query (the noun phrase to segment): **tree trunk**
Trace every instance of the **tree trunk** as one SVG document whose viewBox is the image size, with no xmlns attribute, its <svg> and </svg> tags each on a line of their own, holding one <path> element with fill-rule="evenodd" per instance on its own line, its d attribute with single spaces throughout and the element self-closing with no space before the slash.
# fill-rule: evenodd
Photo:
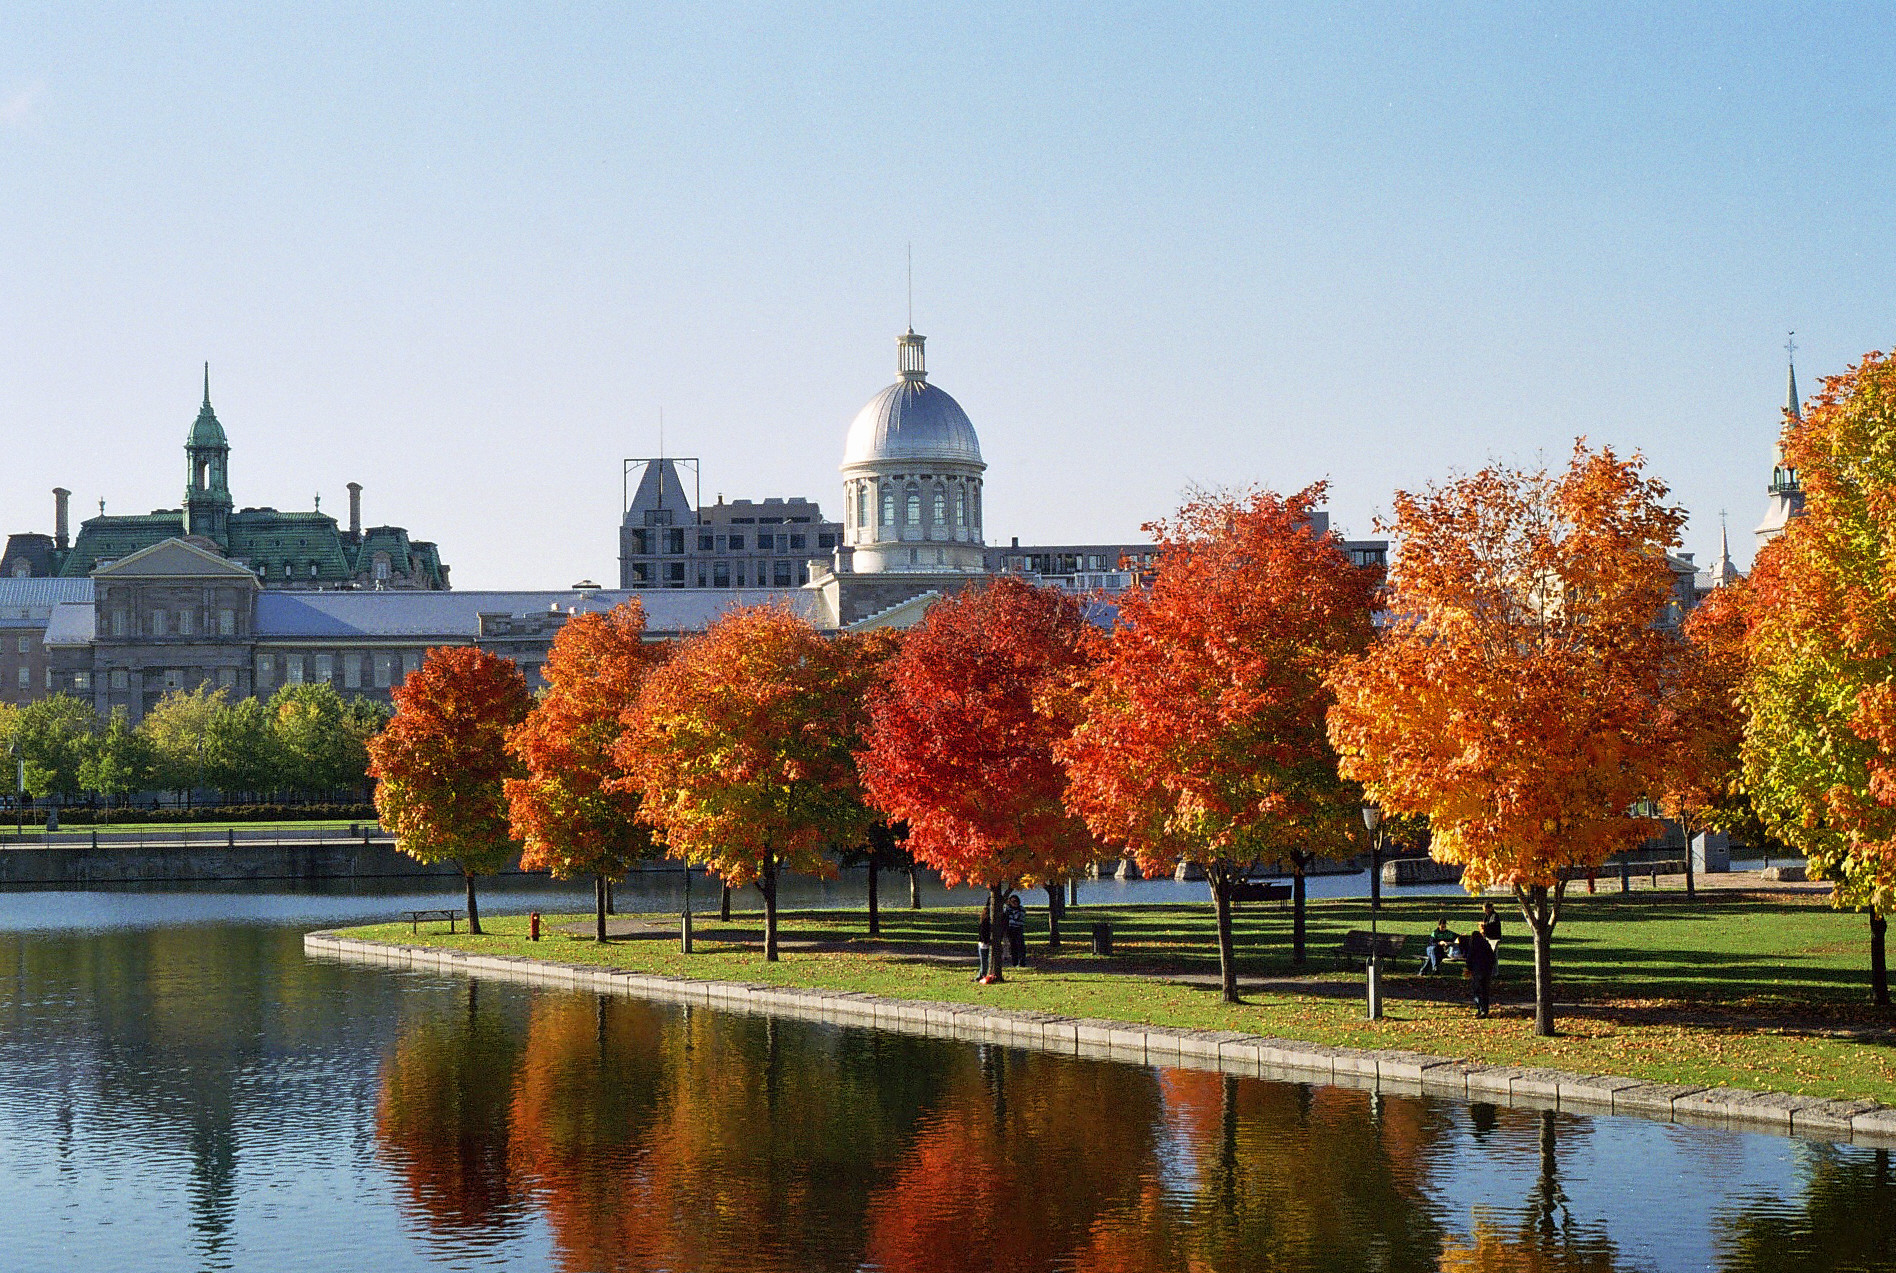
<svg viewBox="0 0 1896 1273">
<path fill-rule="evenodd" d="M 1061 948 L 1060 923 L 1063 895 L 1063 884 L 1055 882 L 1044 886 L 1048 897 L 1049 936 L 1046 948 L 1050 951 L 1056 951 Z"/>
<path fill-rule="evenodd" d="M 994 984 L 1005 982 L 1002 954 L 1006 947 L 1007 937 L 1005 922 L 1004 900 L 1007 884 L 997 883 L 990 886 L 989 909 L 989 928 L 990 932 L 988 977 Z"/>
<path fill-rule="evenodd" d="M 1228 1004 L 1240 1003 L 1237 990 L 1231 914 L 1231 873 L 1222 864 L 1211 866 L 1207 871 L 1216 914 L 1217 936 L 1220 963 L 1221 995 L 1222 1001 Z"/>
<path fill-rule="evenodd" d="M 1300 967 L 1304 965 L 1306 958 L 1306 881 L 1304 870 L 1310 855 L 1293 853 L 1291 857 L 1293 868 L 1293 964 Z"/>
<path fill-rule="evenodd" d="M 720 907 L 720 921 L 729 923 L 731 912 L 731 889 L 728 883 L 723 883 Z"/>
<path fill-rule="evenodd" d="M 922 900 L 919 879 L 920 866 L 912 865 L 907 870 L 909 885 L 909 907 L 913 910 L 922 910 Z"/>
<path fill-rule="evenodd" d="M 1685 837 L 1684 872 L 1684 884 L 1687 902 L 1695 900 L 1695 883 L 1691 824 L 1690 819 L 1681 814 L 1681 824 Z"/>
<path fill-rule="evenodd" d="M 777 918 L 777 871 L 774 853 L 767 853 L 763 872 L 757 882 L 757 886 L 764 899 L 765 909 L 765 958 L 768 963 L 779 961 Z"/>
<path fill-rule="evenodd" d="M 1870 945 L 1871 976 L 1873 1000 L 1878 1007 L 1890 1007 L 1890 999 L 1886 960 L 1886 939 L 1887 917 L 1875 907 L 1870 907 L 1869 914 L 1871 938 Z"/>
<path fill-rule="evenodd" d="M 879 914 L 879 892 L 878 888 L 879 872 L 877 857 L 872 853 L 868 859 L 868 931 L 871 936 L 880 935 Z"/>
<path fill-rule="evenodd" d="M 465 906 L 470 934 L 483 935 L 480 924 L 477 903 L 475 877 L 473 873 L 464 870 L 465 892 Z"/>
<path fill-rule="evenodd" d="M 607 940 L 606 916 L 607 912 L 607 893 L 608 885 L 604 874 L 596 875 L 595 886 L 595 940 L 603 945 Z"/>
<path fill-rule="evenodd" d="M 1076 907 L 1080 904 L 1079 897 L 1079 876 L 1076 874 L 1069 877 L 1066 884 L 1066 905 L 1070 907 Z"/>
<path fill-rule="evenodd" d="M 1515 893 L 1533 937 L 1535 985 L 1535 1035 L 1542 1037 L 1552 1037 L 1556 1034 L 1553 1001 L 1554 992 L 1550 944 L 1558 921 L 1559 904 L 1566 883 L 1563 879 L 1552 891 L 1543 885 L 1528 887 L 1516 886 Z"/>
</svg>

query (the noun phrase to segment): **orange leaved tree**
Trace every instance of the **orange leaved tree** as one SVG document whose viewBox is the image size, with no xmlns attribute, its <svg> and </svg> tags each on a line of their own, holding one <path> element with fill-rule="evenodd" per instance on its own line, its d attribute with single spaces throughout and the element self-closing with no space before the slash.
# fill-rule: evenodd
<svg viewBox="0 0 1896 1273">
<path fill-rule="evenodd" d="M 1688 900 L 1695 895 L 1692 843 L 1695 828 L 1740 825 L 1749 820 L 1749 806 L 1742 792 L 1741 754 L 1746 718 L 1741 696 L 1747 664 L 1745 649 L 1750 594 L 1745 580 L 1718 587 L 1687 616 L 1681 629 L 1686 642 L 1679 654 L 1669 712 L 1678 730 L 1678 749 L 1660 792 L 1660 811 L 1680 822 L 1686 839 L 1685 883 Z"/>
<path fill-rule="evenodd" d="M 518 775 L 518 765 L 506 748 L 507 735 L 527 714 L 532 703 L 524 679 L 513 662 L 473 647 L 440 647 L 429 650 L 421 666 L 392 691 L 396 712 L 382 732 L 369 740 L 370 775 L 377 780 L 375 799 L 380 819 L 395 835 L 398 849 L 424 863 L 453 862 L 464 875 L 469 930 L 480 934 L 475 876 L 499 872 L 520 851 L 510 835 L 504 780 Z"/>
<path fill-rule="evenodd" d="M 1417 493 L 1397 492 L 1387 622 L 1371 650 L 1334 672 L 1330 732 L 1344 772 L 1391 812 L 1428 816 L 1435 858 L 1462 864 L 1469 889 L 1510 888 L 1534 937 L 1537 1034 L 1554 1032 L 1551 945 L 1567 880 L 1650 838 L 1658 823 L 1635 812 L 1636 804 L 1663 788 L 1679 748 L 1672 700 L 1681 641 L 1662 627 L 1673 585 L 1665 549 L 1676 541 L 1684 513 L 1663 503 L 1666 487 L 1643 473 L 1642 462 L 1580 443 L 1565 471 L 1523 471 L 1495 465 Z"/>
<path fill-rule="evenodd" d="M 1079 603 L 1058 591 L 1004 576 L 933 604 L 920 625 L 908 632 L 883 681 L 870 695 L 871 728 L 860 762 L 870 802 L 892 819 L 907 820 L 909 851 L 952 885 L 967 882 L 987 887 L 996 952 L 1005 932 L 1002 908 L 1008 890 L 1024 881 L 1064 879 L 1096 855 L 1088 829 L 1063 804 L 1065 777 L 1053 749 L 1071 730 L 1071 719 L 1049 705 L 1070 694 L 1087 669 L 1090 632 Z M 1001 980 L 999 958 L 992 960 L 993 977 Z"/>
<path fill-rule="evenodd" d="M 705 865 L 732 887 L 754 882 L 766 903 L 765 958 L 778 959 L 777 893 L 783 871 L 829 875 L 835 871 L 824 850 L 862 839 L 871 818 L 862 802 L 853 759 L 865 717 L 863 693 L 874 666 L 852 639 L 827 640 L 788 609 L 768 606 L 728 610 L 703 633 L 682 643 L 669 660 L 648 676 L 630 727 L 616 745 L 615 762 L 625 774 L 610 785 L 641 796 L 639 816 L 655 830 L 671 856 Z"/>
<path fill-rule="evenodd" d="M 608 789 L 609 780 L 621 776 L 612 757 L 648 673 L 659 662 L 661 647 L 643 640 L 645 619 L 641 601 L 635 598 L 607 613 L 588 612 L 571 618 L 555 636 L 543 672 L 549 684 L 524 722 L 511 733 L 509 747 L 525 768 L 525 776 L 505 782 L 513 834 L 523 843 L 522 868 L 549 871 L 556 878 L 595 877 L 595 939 L 606 941 L 607 882 L 653 852 L 650 828 L 638 820 L 639 798 L 636 790 Z"/>
<path fill-rule="evenodd" d="M 1203 866 L 1216 912 L 1223 998 L 1238 1002 L 1231 930 L 1231 891 L 1251 862 L 1305 852 L 1310 845 L 1345 845 L 1361 804 L 1360 788 L 1340 778 L 1324 722 L 1332 697 L 1323 677 L 1339 660 L 1368 646 L 1379 568 L 1353 565 L 1335 537 L 1316 533 L 1313 515 L 1326 490 L 1320 483 L 1286 499 L 1269 492 L 1194 498 L 1171 521 L 1147 526 L 1162 550 L 1152 587 L 1123 594 L 1108 654 L 1093 671 L 1080 725 L 1057 750 L 1069 768 L 1068 802 L 1101 840 L 1128 846 L 1148 873 L 1167 871 L 1180 859 Z"/>
</svg>

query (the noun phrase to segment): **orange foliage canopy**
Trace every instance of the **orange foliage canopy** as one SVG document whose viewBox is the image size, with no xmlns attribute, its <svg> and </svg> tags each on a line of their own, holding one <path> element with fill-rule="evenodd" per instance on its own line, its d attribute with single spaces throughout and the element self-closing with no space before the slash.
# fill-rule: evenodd
<svg viewBox="0 0 1896 1273">
<path fill-rule="evenodd" d="M 619 775 L 613 755 L 649 671 L 661 661 L 663 647 L 642 640 L 645 618 L 641 602 L 635 597 L 606 614 L 585 612 L 570 619 L 554 638 L 544 670 L 549 686 L 525 721 L 511 733 L 508 746 L 525 767 L 527 776 L 506 781 L 512 832 L 523 844 L 522 869 L 550 871 L 556 878 L 618 873 L 651 852 L 650 830 L 637 820 L 640 799 L 636 790 L 609 790 L 608 783 Z"/>
<path fill-rule="evenodd" d="M 1524 472 L 1493 466 L 1422 492 L 1396 494 L 1398 546 L 1386 629 L 1367 654 L 1336 672 L 1329 730 L 1344 772 L 1391 811 L 1429 817 L 1435 857 L 1464 864 L 1468 887 L 1560 888 L 1563 868 L 1596 866 L 1616 851 L 1636 846 L 1658 830 L 1655 821 L 1629 813 L 1635 802 L 1663 790 L 1679 744 L 1671 703 L 1680 641 L 1661 627 L 1673 585 L 1664 550 L 1676 540 L 1684 513 L 1663 503 L 1665 485 L 1642 475 L 1641 462 L 1578 444 L 1565 472 Z"/>
<path fill-rule="evenodd" d="M 671 856 L 707 865 L 734 888 L 784 869 L 805 873 L 834 874 L 824 849 L 861 840 L 871 819 L 861 802 L 853 755 L 865 723 L 864 692 L 875 668 L 862 643 L 848 639 L 826 640 L 801 618 L 778 606 L 729 610 L 700 635 L 686 641 L 646 681 L 635 720 L 615 746 L 614 762 L 626 774 L 609 785 L 641 796 L 640 818 L 655 829 Z"/>
<path fill-rule="evenodd" d="M 870 801 L 891 820 L 908 820 L 908 849 L 919 860 L 937 869 L 950 885 L 969 882 L 989 887 L 1060 878 L 1091 860 L 1096 852 L 1084 823 L 1063 806 L 1065 775 L 1053 752 L 1072 724 L 1056 703 L 1070 696 L 1087 669 L 1090 632 L 1078 602 L 1062 593 L 1004 576 L 935 603 L 918 626 L 907 633 L 884 681 L 870 696 L 871 728 L 859 762 Z"/>
<path fill-rule="evenodd" d="M 1080 725 L 1058 749 L 1069 770 L 1068 803 L 1103 840 L 1129 846 L 1148 870 L 1167 869 L 1178 859 L 1238 865 L 1308 847 L 1342 845 L 1356 816 L 1357 792 L 1339 779 L 1324 720 L 1332 698 L 1323 678 L 1339 659 L 1368 645 L 1379 569 L 1352 565 L 1335 538 L 1314 533 L 1312 515 L 1326 491 L 1320 483 L 1285 499 L 1269 493 L 1193 499 L 1169 522 L 1148 526 L 1162 550 L 1153 587 L 1124 593 L 1109 652 L 1092 676 Z"/>
<path fill-rule="evenodd" d="M 506 746 L 507 733 L 525 717 L 532 703 L 523 677 L 513 662 L 472 647 L 440 647 L 429 650 L 421 666 L 392 691 L 396 713 L 382 732 L 369 740 L 370 775 L 378 780 L 375 800 L 382 823 L 394 832 L 399 849 L 423 862 L 455 861 L 468 876 L 498 872 L 515 853 L 503 783 L 519 771 Z"/>
</svg>

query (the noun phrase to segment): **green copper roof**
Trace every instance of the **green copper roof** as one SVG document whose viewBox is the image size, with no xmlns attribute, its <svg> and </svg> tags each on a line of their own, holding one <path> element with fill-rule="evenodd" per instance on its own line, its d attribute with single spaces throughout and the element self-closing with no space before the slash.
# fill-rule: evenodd
<svg viewBox="0 0 1896 1273">
<path fill-rule="evenodd" d="M 212 408 L 209 391 L 208 367 L 205 363 L 204 397 L 200 412 L 187 437 L 187 448 L 211 447 L 228 448 L 228 443 L 225 433 Z"/>
</svg>

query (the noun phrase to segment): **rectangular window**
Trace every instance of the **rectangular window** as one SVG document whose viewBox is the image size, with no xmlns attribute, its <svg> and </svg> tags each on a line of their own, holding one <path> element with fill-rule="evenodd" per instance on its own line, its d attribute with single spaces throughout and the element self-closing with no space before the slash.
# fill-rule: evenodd
<svg viewBox="0 0 1896 1273">
<path fill-rule="evenodd" d="M 189 636 L 194 634 L 194 612 L 188 608 L 178 612 L 178 631 L 180 635 Z"/>
<path fill-rule="evenodd" d="M 375 688 L 386 689 L 391 687 L 394 681 L 395 667 L 394 655 L 378 653 L 373 656 L 373 681 Z"/>
<path fill-rule="evenodd" d="M 741 534 L 732 534 L 729 539 L 729 547 L 731 551 L 743 551 L 745 546 L 745 536 Z"/>
<path fill-rule="evenodd" d="M 184 677 L 182 670 L 166 670 L 162 675 L 162 683 L 164 691 L 168 693 L 182 690 Z"/>
<path fill-rule="evenodd" d="M 285 683 L 291 685 L 300 685 L 304 683 L 305 660 L 303 655 L 298 654 L 287 655 L 285 660 L 286 668 Z"/>
<path fill-rule="evenodd" d="M 123 669 L 115 669 L 109 673 L 109 689 L 122 691 L 127 689 L 129 684 L 128 672 Z"/>
<path fill-rule="evenodd" d="M 665 532 L 665 552 L 669 554 L 682 554 L 685 550 L 685 531 L 681 529 L 672 529 Z"/>
<path fill-rule="evenodd" d="M 54 687 L 54 674 L 52 668 L 49 667 L 44 670 L 44 683 L 46 691 L 51 691 Z"/>
<path fill-rule="evenodd" d="M 362 685 L 362 654 L 352 652 L 343 654 L 343 684 L 346 689 L 359 689 Z"/>
<path fill-rule="evenodd" d="M 22 635 L 17 638 L 17 647 L 18 653 L 23 654 L 29 653 L 30 647 L 30 636 Z"/>
<path fill-rule="evenodd" d="M 793 551 L 806 549 L 806 535 L 794 534 L 789 537 L 789 549 Z"/>
<path fill-rule="evenodd" d="M 818 548 L 821 550 L 829 550 L 835 547 L 836 536 L 832 533 L 824 533 L 818 535 Z"/>
<path fill-rule="evenodd" d="M 858 487 L 857 494 L 855 524 L 860 527 L 868 524 L 868 489 L 866 485 Z"/>
<path fill-rule="evenodd" d="M 792 579 L 792 568 L 790 562 L 780 560 L 773 563 L 773 582 L 775 586 L 782 587 L 790 586 Z"/>
<path fill-rule="evenodd" d="M 681 561 L 674 563 L 668 563 L 666 569 L 668 582 L 682 585 L 685 579 L 685 566 Z"/>
<path fill-rule="evenodd" d="M 630 587 L 642 587 L 648 584 L 650 580 L 648 564 L 641 562 L 632 564 Z"/>
<path fill-rule="evenodd" d="M 405 677 L 418 671 L 420 664 L 420 656 L 418 652 L 412 651 L 405 651 L 401 657 L 402 672 Z"/>
<path fill-rule="evenodd" d="M 324 653 L 314 655 L 314 678 L 317 682 L 326 683 L 333 681 L 334 669 L 334 661 L 332 655 Z"/>
<path fill-rule="evenodd" d="M 18 669 L 17 674 L 18 685 L 20 689 L 30 689 L 31 685 L 31 671 L 29 667 L 23 666 Z"/>
<path fill-rule="evenodd" d="M 149 632 L 152 637 L 162 637 L 167 635 L 167 612 L 162 609 L 155 609 L 149 616 Z"/>
<path fill-rule="evenodd" d="M 255 671 L 255 680 L 258 691 L 262 691 L 271 684 L 273 668 L 273 656 L 266 654 L 258 654 L 256 658 Z"/>
<path fill-rule="evenodd" d="M 704 533 L 700 533 L 698 540 L 698 548 L 700 552 L 706 552 L 713 551 L 714 537 L 710 534 Z"/>
<path fill-rule="evenodd" d="M 648 543 L 646 530 L 641 529 L 633 529 L 630 533 L 630 546 L 629 555 L 648 555 Z"/>
<path fill-rule="evenodd" d="M 229 689 L 234 689 L 237 677 L 236 669 L 227 667 L 218 670 L 217 677 L 217 683 L 220 688 Z"/>
<path fill-rule="evenodd" d="M 235 634 L 235 612 L 231 609 L 221 609 L 218 615 L 218 631 L 220 635 L 229 636 Z"/>
<path fill-rule="evenodd" d="M 726 588 L 731 584 L 730 566 L 728 562 L 719 561 L 714 564 L 713 571 L 713 587 Z"/>
<path fill-rule="evenodd" d="M 126 635 L 127 625 L 127 612 L 121 609 L 112 611 L 110 617 L 110 632 L 113 637 L 122 637 Z"/>
<path fill-rule="evenodd" d="M 75 691 L 86 692 L 91 691 L 91 672 L 82 670 L 73 673 L 73 687 Z"/>
</svg>

